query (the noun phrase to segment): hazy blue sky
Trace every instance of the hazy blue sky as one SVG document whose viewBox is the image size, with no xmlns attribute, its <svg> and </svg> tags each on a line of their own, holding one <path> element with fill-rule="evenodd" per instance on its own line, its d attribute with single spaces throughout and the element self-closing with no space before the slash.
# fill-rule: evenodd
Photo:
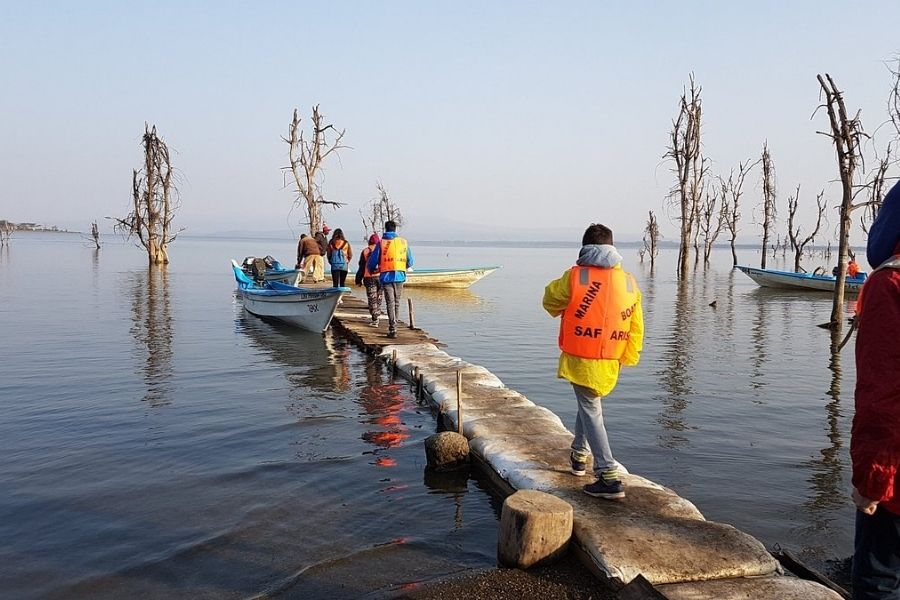
<svg viewBox="0 0 900 600">
<path fill-rule="evenodd" d="M 299 214 L 289 215 L 292 193 L 282 189 L 282 167 L 287 162 L 284 136 L 294 106 L 305 116 L 316 102 L 333 124 L 347 130 L 346 141 L 352 148 L 327 166 L 324 192 L 347 206 L 325 216 L 330 225 L 360 230 L 359 208 L 374 196 L 376 179 L 382 181 L 407 217 L 409 237 L 439 239 L 492 236 L 502 239 L 533 236 L 578 237 L 588 221 L 606 221 L 623 238 L 639 238 L 648 210 L 660 212 L 663 234 L 674 239 L 677 228 L 663 213 L 672 176 L 661 158 L 681 90 L 692 70 L 703 87 L 706 149 L 715 173 L 725 173 L 740 160 L 758 155 L 766 138 L 776 164 L 780 203 L 801 182 L 806 208 L 836 174 L 830 141 L 814 132 L 827 126 L 824 112 L 809 120 L 819 100 L 816 73 L 830 72 L 872 132 L 884 119 L 890 80 L 885 64 L 900 50 L 900 2 L 672 2 L 668 3 L 430 2 L 152 2 L 0 2 L 0 218 L 88 229 L 91 220 L 128 213 L 131 169 L 140 165 L 143 122 L 156 123 L 181 173 L 183 205 L 176 221 L 193 233 L 243 229 L 298 231 Z M 760 191 L 756 175 L 747 185 L 744 231 L 747 238 L 758 233 L 751 221 Z"/>
</svg>

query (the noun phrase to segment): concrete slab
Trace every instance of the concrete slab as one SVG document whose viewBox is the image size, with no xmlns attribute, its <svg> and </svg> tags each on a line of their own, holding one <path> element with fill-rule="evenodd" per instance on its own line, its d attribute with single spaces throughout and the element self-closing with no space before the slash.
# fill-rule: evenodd
<svg viewBox="0 0 900 600">
<path fill-rule="evenodd" d="M 843 600 L 839 594 L 817 583 L 786 576 L 745 578 L 663 585 L 656 588 L 670 600 L 838 600 Z"/>
</svg>

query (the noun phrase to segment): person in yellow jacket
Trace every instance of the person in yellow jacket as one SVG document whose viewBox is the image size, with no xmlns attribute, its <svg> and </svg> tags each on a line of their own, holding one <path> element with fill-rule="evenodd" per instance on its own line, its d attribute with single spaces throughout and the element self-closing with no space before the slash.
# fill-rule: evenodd
<svg viewBox="0 0 900 600">
<path fill-rule="evenodd" d="M 578 406 L 570 458 L 572 473 L 578 476 L 586 475 L 587 458 L 593 453 L 593 468 L 597 481 L 582 488 L 588 495 L 609 499 L 624 499 L 625 493 L 617 463 L 613 457 L 603 419 L 601 401 L 610 394 L 616 385 L 621 366 L 633 366 L 638 363 L 643 341 L 643 322 L 641 295 L 633 276 L 621 268 L 622 257 L 613 245 L 613 234 L 609 228 L 600 224 L 590 224 L 583 236 L 582 245 L 576 265 L 545 287 L 542 306 L 552 317 L 561 316 L 559 339 L 560 354 L 557 377 L 570 381 L 573 386 Z"/>
</svg>

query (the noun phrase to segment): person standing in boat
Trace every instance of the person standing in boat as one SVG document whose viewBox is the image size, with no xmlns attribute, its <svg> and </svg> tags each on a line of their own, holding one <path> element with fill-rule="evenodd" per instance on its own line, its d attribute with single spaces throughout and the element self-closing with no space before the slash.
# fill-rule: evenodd
<svg viewBox="0 0 900 600">
<path fill-rule="evenodd" d="M 331 269 L 332 281 L 333 287 L 344 287 L 350 263 L 352 259 L 352 250 L 348 241 L 347 243 L 341 228 L 335 229 L 327 248 L 327 256 Z"/>
<path fill-rule="evenodd" d="M 385 222 L 384 233 L 379 243 L 370 253 L 367 264 L 370 272 L 378 272 L 380 282 L 386 305 L 389 323 L 388 338 L 397 338 L 397 319 L 399 312 L 399 304 L 402 293 L 403 284 L 406 279 L 406 271 L 413 266 L 413 257 L 407 240 L 397 235 L 395 222 L 390 220 Z"/>
<path fill-rule="evenodd" d="M 301 270 L 304 278 L 308 275 L 310 270 L 315 274 L 314 263 L 314 257 L 320 257 L 319 250 L 319 246 L 315 239 L 305 234 L 301 234 L 297 249 L 297 259 L 295 268 Z"/>
<path fill-rule="evenodd" d="M 850 453 L 852 462 L 852 498 L 857 508 L 854 555 L 852 565 L 853 598 L 857 600 L 900 599 L 900 338 L 897 333 L 900 329 L 900 184 L 896 184 L 888 193 L 869 232 L 867 244 L 867 259 L 873 270 L 867 277 L 857 301 L 857 315 L 855 412 L 851 433 Z"/>
<path fill-rule="evenodd" d="M 603 224 L 591 224 L 585 231 L 576 265 L 545 287 L 542 305 L 551 316 L 561 316 L 558 342 L 561 352 L 558 367 L 558 377 L 569 381 L 573 387 L 578 406 L 570 458 L 572 473 L 577 476 L 585 476 L 587 459 L 592 454 L 596 481 L 583 487 L 584 492 L 591 496 L 609 499 L 623 499 L 625 494 L 618 463 L 613 457 L 603 419 L 601 402 L 615 387 L 621 366 L 632 366 L 638 363 L 643 340 L 643 322 L 640 292 L 633 276 L 621 268 L 622 257 L 613 245 L 613 232 Z"/>
<path fill-rule="evenodd" d="M 371 318 L 370 326 L 379 327 L 381 311 L 382 295 L 378 271 L 371 272 L 368 267 L 368 259 L 374 249 L 380 245 L 380 239 L 377 234 L 373 233 L 368 240 L 368 246 L 361 253 L 355 280 L 357 285 L 365 285 L 368 307 Z"/>
</svg>

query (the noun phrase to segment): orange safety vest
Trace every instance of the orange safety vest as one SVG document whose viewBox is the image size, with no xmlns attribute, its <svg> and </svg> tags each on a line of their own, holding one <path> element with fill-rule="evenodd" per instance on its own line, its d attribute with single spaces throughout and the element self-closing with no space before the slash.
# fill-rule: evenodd
<svg viewBox="0 0 900 600">
<path fill-rule="evenodd" d="M 368 264 L 368 259 L 373 249 L 373 246 L 368 246 L 362 250 L 362 255 L 364 267 L 364 278 L 371 278 L 377 276 L 377 273 L 373 273 L 369 271 Z"/>
<path fill-rule="evenodd" d="M 639 298 L 639 290 L 632 275 L 620 269 L 582 266 L 574 266 L 570 272 L 570 302 L 562 315 L 559 334 L 559 347 L 564 353 L 582 358 L 619 360 L 624 354 L 629 336 L 632 315 Z"/>
<path fill-rule="evenodd" d="M 391 239 L 382 239 L 380 249 L 379 271 L 383 273 L 389 271 L 400 271 L 405 272 L 407 269 L 407 255 L 408 247 L 407 242 L 404 238 L 398 237 Z"/>
</svg>

